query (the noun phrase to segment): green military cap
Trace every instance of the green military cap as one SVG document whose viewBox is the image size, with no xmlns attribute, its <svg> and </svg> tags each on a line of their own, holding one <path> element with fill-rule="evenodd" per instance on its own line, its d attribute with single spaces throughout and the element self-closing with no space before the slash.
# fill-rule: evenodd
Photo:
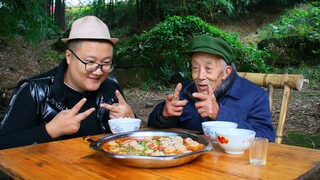
<svg viewBox="0 0 320 180">
<path fill-rule="evenodd" d="M 203 52 L 218 55 L 222 57 L 226 62 L 228 64 L 230 64 L 235 60 L 233 51 L 231 47 L 227 42 L 220 38 L 216 37 L 212 37 L 208 35 L 204 34 L 205 35 L 201 35 L 194 38 L 193 39 L 191 43 L 191 50 L 187 51 L 191 53 L 196 52 Z"/>
</svg>

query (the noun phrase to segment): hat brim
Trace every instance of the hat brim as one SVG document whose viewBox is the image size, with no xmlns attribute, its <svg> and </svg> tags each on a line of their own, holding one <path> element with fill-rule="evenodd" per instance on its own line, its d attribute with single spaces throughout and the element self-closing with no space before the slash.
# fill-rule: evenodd
<svg viewBox="0 0 320 180">
<path fill-rule="evenodd" d="M 66 43 L 71 40 L 81 39 L 86 40 L 91 40 L 89 39 L 94 40 L 108 40 L 112 42 L 114 44 L 115 44 L 120 40 L 117 38 L 62 38 L 61 41 L 65 43 Z"/>
</svg>

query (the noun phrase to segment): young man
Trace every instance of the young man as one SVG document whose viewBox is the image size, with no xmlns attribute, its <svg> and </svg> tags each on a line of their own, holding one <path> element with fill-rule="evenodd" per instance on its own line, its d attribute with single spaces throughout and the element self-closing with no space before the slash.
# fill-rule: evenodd
<svg viewBox="0 0 320 180">
<path fill-rule="evenodd" d="M 202 131 L 201 123 L 205 121 L 229 121 L 237 123 L 239 128 L 250 129 L 255 131 L 257 137 L 267 137 L 272 143 L 275 139 L 275 133 L 272 121 L 272 115 L 269 108 L 269 103 L 268 96 L 265 90 L 245 79 L 238 76 L 233 65 L 230 65 L 234 59 L 234 54 L 229 44 L 220 38 L 214 38 L 207 35 L 202 35 L 192 39 L 190 53 L 192 53 L 192 80 L 180 83 L 176 87 L 174 93 L 167 96 L 166 100 L 158 104 L 150 115 L 148 121 L 148 127 L 165 128 L 176 127 L 194 130 Z"/>
<path fill-rule="evenodd" d="M 107 77 L 114 67 L 112 61 L 114 44 L 118 42 L 118 38 L 111 38 L 109 32 L 108 26 L 95 16 L 85 16 L 73 22 L 69 37 L 61 40 L 67 44 L 68 48 L 65 53 L 65 59 L 61 62 L 59 66 L 45 73 L 20 82 L 18 87 L 10 102 L 0 127 L 0 149 L 8 148 L 52 141 L 60 139 L 64 139 L 110 132 L 108 125 L 108 119 L 120 117 L 135 117 L 134 113 L 124 99 L 122 90 L 116 80 L 112 78 Z"/>
</svg>

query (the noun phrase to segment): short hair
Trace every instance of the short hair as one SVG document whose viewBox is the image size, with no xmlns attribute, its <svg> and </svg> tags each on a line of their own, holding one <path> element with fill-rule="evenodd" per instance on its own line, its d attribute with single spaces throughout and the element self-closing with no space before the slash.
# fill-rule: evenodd
<svg viewBox="0 0 320 180">
<path fill-rule="evenodd" d="M 220 59 L 221 63 L 221 67 L 222 69 L 226 67 L 227 65 L 228 67 L 228 65 L 224 59 L 222 58 Z"/>
</svg>

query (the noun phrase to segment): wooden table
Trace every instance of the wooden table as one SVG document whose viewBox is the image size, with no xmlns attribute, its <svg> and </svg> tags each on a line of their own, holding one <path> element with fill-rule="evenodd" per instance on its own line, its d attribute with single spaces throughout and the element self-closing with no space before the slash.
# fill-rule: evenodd
<svg viewBox="0 0 320 180">
<path fill-rule="evenodd" d="M 224 153 L 216 144 L 214 150 L 201 155 L 194 160 L 182 166 L 159 169 L 146 169 L 130 167 L 118 164 L 103 153 L 89 148 L 89 142 L 81 138 L 67 140 L 2 150 L 0 152 L 0 170 L 15 179 L 104 179 L 168 179 L 250 179 L 302 179 L 319 170 L 320 164 L 320 150 L 306 148 L 273 143 L 269 143 L 267 163 L 265 166 L 253 166 L 248 163 L 248 151 L 241 155 L 233 155 Z M 99 139 L 102 135 L 92 136 L 93 139 Z"/>
</svg>

